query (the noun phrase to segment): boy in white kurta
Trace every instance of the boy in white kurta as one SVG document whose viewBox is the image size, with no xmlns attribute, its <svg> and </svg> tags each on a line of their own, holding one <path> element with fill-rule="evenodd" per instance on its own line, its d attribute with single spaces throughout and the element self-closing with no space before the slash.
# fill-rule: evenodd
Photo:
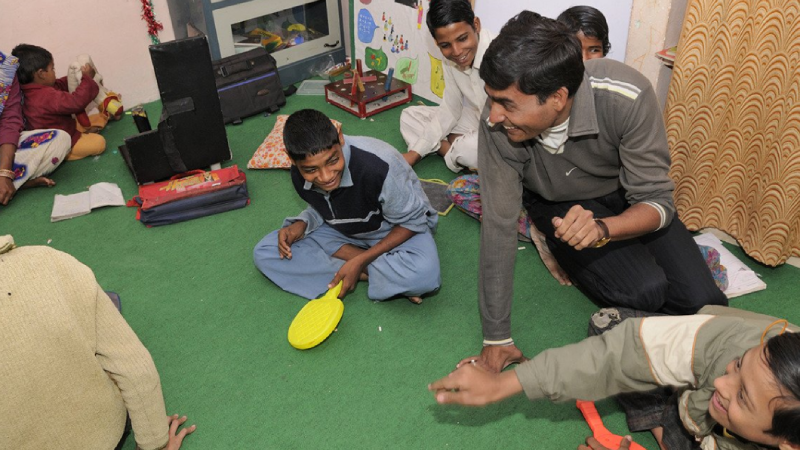
<svg viewBox="0 0 800 450">
<path fill-rule="evenodd" d="M 481 27 L 479 18 L 475 16 L 468 0 L 432 0 L 427 16 L 427 24 L 445 59 L 442 64 L 445 82 L 445 88 L 442 103 L 437 106 L 416 106 L 407 108 L 401 113 L 400 126 L 401 133 L 408 146 L 408 152 L 403 156 L 409 164 L 414 165 L 425 156 L 437 152 L 443 157 L 448 168 L 456 173 L 465 168 L 473 170 L 477 168 L 478 126 L 480 115 L 487 98 L 484 88 L 484 84 L 479 75 L 479 70 L 483 55 L 494 35 Z"/>
</svg>

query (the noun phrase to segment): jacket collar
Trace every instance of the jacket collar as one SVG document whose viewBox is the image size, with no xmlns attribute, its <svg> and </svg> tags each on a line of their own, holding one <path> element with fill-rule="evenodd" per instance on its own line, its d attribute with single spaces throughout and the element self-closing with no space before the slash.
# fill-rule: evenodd
<svg viewBox="0 0 800 450">
<path fill-rule="evenodd" d="M 568 136 L 573 137 L 595 134 L 599 134 L 599 129 L 595 101 L 589 76 L 584 70 L 583 80 L 573 97 L 573 101 L 570 112 Z"/>
<path fill-rule="evenodd" d="M 494 38 L 493 34 L 484 28 L 482 28 L 479 34 L 479 41 L 478 46 L 475 57 L 473 62 L 472 69 L 479 70 L 485 53 L 489 45 Z"/>
</svg>

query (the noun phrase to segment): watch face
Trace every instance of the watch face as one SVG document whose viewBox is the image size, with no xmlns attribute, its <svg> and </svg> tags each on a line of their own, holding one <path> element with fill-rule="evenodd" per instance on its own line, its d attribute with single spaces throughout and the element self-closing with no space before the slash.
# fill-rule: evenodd
<svg viewBox="0 0 800 450">
<path fill-rule="evenodd" d="M 594 246 L 594 248 L 599 248 L 607 244 L 610 240 L 610 238 L 606 237 L 604 237 L 596 242 Z"/>
</svg>

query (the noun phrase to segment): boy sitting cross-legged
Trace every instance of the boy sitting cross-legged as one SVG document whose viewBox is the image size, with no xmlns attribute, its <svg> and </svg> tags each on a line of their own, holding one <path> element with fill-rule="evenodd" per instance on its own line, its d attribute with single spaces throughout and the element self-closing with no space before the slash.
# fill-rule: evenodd
<svg viewBox="0 0 800 450">
<path fill-rule="evenodd" d="M 297 216 L 287 218 L 282 228 L 267 235 L 254 249 L 254 261 L 259 270 L 277 285 L 286 291 L 312 299 L 343 280 L 342 297 L 353 290 L 359 280 L 369 280 L 368 297 L 374 300 L 383 300 L 400 295 L 408 297 L 413 303 L 420 303 L 422 295 L 438 289 L 441 283 L 439 261 L 433 236 L 438 220 L 437 213 L 431 206 L 416 175 L 397 150 L 383 141 L 364 136 L 345 136 L 336 130 L 329 118 L 319 111 L 307 109 L 296 112 L 287 119 L 284 131 L 284 141 L 288 155 L 292 159 L 291 178 L 296 191 L 309 206 Z"/>
</svg>

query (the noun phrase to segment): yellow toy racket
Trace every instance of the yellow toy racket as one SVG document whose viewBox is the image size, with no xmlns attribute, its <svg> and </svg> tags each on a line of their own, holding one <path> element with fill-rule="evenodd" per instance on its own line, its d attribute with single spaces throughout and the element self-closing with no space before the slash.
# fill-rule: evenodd
<svg viewBox="0 0 800 450">
<path fill-rule="evenodd" d="M 309 301 L 300 311 L 291 323 L 288 332 L 288 341 L 294 347 L 301 350 L 312 348 L 324 341 L 334 330 L 342 317 L 344 309 L 344 304 L 338 297 L 341 291 L 343 283 L 341 280 L 337 285 L 329 290 L 320 298 Z"/>
</svg>

